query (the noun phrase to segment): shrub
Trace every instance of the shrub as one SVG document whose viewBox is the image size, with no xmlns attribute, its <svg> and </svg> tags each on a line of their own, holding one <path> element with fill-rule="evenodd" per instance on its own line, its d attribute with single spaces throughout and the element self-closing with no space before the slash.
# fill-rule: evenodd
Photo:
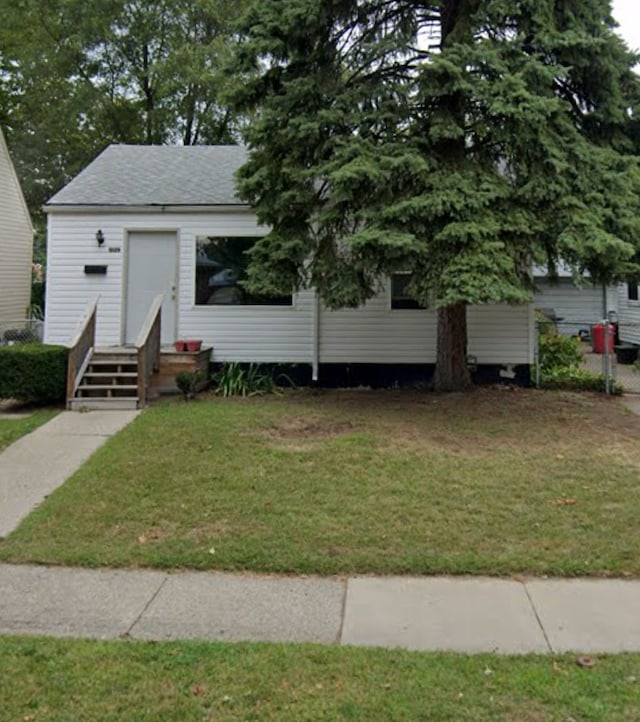
<svg viewBox="0 0 640 722">
<path fill-rule="evenodd" d="M 237 362 L 225 363 L 219 371 L 213 375 L 212 380 L 216 387 L 216 391 L 224 396 L 250 396 L 274 393 L 277 389 L 277 385 L 271 373 L 262 369 L 259 364 L 250 363 L 247 367 Z"/>
<path fill-rule="evenodd" d="M 565 336 L 559 334 L 554 330 L 548 330 L 539 335 L 539 359 L 540 367 L 542 372 L 553 369 L 566 368 L 576 368 L 581 365 L 583 361 L 579 339 Z"/>
<path fill-rule="evenodd" d="M 553 369 L 545 370 L 541 371 L 540 382 L 542 388 L 564 390 L 606 392 L 606 383 L 604 375 L 595 373 L 587 370 L 574 367 L 568 367 L 562 368 L 558 367 Z M 610 385 L 610 393 L 614 395 L 621 395 L 623 392 L 623 387 L 619 382 L 611 380 Z"/>
<path fill-rule="evenodd" d="M 36 343 L 0 347 L 0 398 L 14 398 L 27 403 L 48 404 L 65 400 L 68 349 L 61 346 L 44 345 Z"/>
<path fill-rule="evenodd" d="M 185 400 L 188 400 L 194 398 L 200 384 L 203 380 L 203 373 L 199 370 L 195 370 L 193 371 L 184 371 L 176 374 L 175 379 L 177 387 L 182 393 Z"/>
</svg>

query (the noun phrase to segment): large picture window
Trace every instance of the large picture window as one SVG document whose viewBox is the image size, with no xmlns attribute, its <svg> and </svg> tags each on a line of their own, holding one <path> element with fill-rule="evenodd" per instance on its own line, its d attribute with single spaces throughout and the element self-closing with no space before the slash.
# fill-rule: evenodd
<svg viewBox="0 0 640 722">
<path fill-rule="evenodd" d="M 411 274 L 407 272 L 402 273 L 393 273 L 391 279 L 391 309 L 423 309 L 426 308 L 415 299 L 408 295 L 407 288 L 411 280 Z"/>
<path fill-rule="evenodd" d="M 195 289 L 195 305 L 292 305 L 292 295 L 272 297 L 252 295 L 243 288 L 242 282 L 246 279 L 249 260 L 248 252 L 259 238 L 253 237 L 198 236 L 196 240 Z"/>
</svg>

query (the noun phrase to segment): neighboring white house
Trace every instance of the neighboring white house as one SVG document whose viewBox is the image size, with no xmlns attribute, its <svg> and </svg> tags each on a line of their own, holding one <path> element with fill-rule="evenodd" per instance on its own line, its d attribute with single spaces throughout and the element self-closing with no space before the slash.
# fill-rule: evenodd
<svg viewBox="0 0 640 722">
<path fill-rule="evenodd" d="M 163 292 L 162 343 L 168 345 L 178 339 L 200 339 L 213 347 L 212 361 L 264 362 L 306 364 L 322 382 L 336 372 L 338 378 L 355 383 L 363 379 L 358 370 L 387 369 L 386 379 L 394 380 L 405 369 L 417 374 L 420 368 L 436 363 L 436 314 L 432 311 L 416 308 L 402 295 L 402 278 L 384 281 L 382 292 L 360 309 L 331 311 L 320 306 L 313 289 L 274 299 L 249 297 L 238 284 L 246 265 L 245 251 L 267 230 L 259 226 L 253 213 L 235 194 L 234 173 L 246 159 L 245 149 L 235 146 L 167 147 L 112 145 L 48 202 L 48 249 L 45 342 L 68 344 L 86 307 L 98 296 L 97 343 L 101 345 L 127 345 L 134 341 L 153 297 Z M 534 353 L 533 305 L 513 307 L 500 305 L 468 308 L 469 350 L 486 378 L 498 378 L 506 366 L 525 381 Z"/>
<path fill-rule="evenodd" d="M 0 341 L 5 329 L 10 326 L 22 324 L 27 317 L 30 300 L 33 229 L 27 207 L 9 153 L 3 134 L 0 128 Z"/>
<path fill-rule="evenodd" d="M 627 283 L 620 284 L 618 288 L 618 307 L 619 329 L 620 340 L 625 343 L 640 345 L 640 283 L 630 281 Z"/>
<path fill-rule="evenodd" d="M 578 286 L 574 283 L 570 269 L 562 266 L 557 270 L 557 278 L 551 280 L 548 276 L 545 268 L 534 268 L 534 278 L 536 285 L 533 302 L 536 309 L 552 310 L 558 320 L 558 331 L 565 335 L 576 335 L 582 330 L 589 331 L 591 326 L 616 314 L 618 309 L 618 290 L 616 286 L 606 286 L 590 283 L 587 278 L 582 285 Z"/>
</svg>

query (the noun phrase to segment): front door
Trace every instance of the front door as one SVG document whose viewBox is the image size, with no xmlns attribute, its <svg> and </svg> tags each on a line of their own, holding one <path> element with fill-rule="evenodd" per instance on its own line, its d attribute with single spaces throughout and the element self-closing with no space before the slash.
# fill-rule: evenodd
<svg viewBox="0 0 640 722">
<path fill-rule="evenodd" d="M 176 317 L 177 235 L 172 232 L 131 232 L 129 235 L 126 310 L 125 323 L 125 344 L 134 344 L 141 329 L 153 300 L 159 294 L 163 294 L 161 325 L 161 344 L 170 344 L 175 341 Z"/>
</svg>

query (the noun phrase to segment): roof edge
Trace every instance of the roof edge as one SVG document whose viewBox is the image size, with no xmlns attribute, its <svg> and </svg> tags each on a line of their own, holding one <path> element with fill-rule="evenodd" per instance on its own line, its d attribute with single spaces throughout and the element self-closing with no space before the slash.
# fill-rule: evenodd
<svg viewBox="0 0 640 722">
<path fill-rule="evenodd" d="M 41 207 L 46 214 L 55 213 L 85 213 L 89 212 L 112 213 L 143 213 L 147 214 L 182 213 L 198 213 L 236 211 L 251 212 L 250 206 L 244 203 L 228 204 L 184 205 L 171 204 L 161 205 L 126 205 L 104 204 L 52 204 L 48 203 Z"/>
</svg>

